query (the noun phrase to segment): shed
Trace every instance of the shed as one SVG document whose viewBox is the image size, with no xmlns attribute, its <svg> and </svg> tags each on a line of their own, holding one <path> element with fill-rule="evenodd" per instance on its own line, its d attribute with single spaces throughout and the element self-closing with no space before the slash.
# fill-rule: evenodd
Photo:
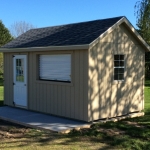
<svg viewBox="0 0 150 150">
<path fill-rule="evenodd" d="M 42 28 L 32 29 L 0 48 L 0 50 L 4 55 L 4 104 L 13 107 L 20 107 L 26 109 L 59 116 L 80 120 L 88 122 L 105 118 L 110 118 L 129 114 L 133 112 L 141 112 L 144 108 L 144 66 L 145 52 L 150 50 L 150 48 L 127 19 L 126 17 L 117 17 L 91 21 L 64 25 Z"/>
</svg>

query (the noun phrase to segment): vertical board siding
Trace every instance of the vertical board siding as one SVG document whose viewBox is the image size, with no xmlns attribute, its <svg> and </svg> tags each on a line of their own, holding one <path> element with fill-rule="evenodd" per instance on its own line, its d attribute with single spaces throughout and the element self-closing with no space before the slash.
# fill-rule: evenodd
<svg viewBox="0 0 150 150">
<path fill-rule="evenodd" d="M 117 27 L 113 32 L 107 35 L 102 39 L 96 43 L 91 46 L 89 50 L 89 56 L 88 78 L 89 82 L 88 87 L 88 121 L 96 120 L 102 118 L 109 118 L 124 115 L 129 113 L 143 110 L 143 103 L 144 99 L 143 96 L 144 90 L 143 92 L 144 73 L 143 69 L 144 67 L 143 58 L 145 53 L 143 48 L 136 39 L 132 35 L 124 25 L 120 25 L 122 26 Z M 125 54 L 125 80 L 122 82 L 117 82 L 113 80 L 113 58 L 114 54 Z M 99 107 L 99 112 L 95 111 L 98 105 Z M 98 70 L 95 69 L 98 64 Z M 99 95 L 99 99 L 97 99 L 97 95 Z M 99 104 L 97 103 L 99 100 Z M 97 79 L 98 76 L 98 81 Z"/>
<path fill-rule="evenodd" d="M 65 116 L 70 118 L 71 117 L 70 112 L 70 104 L 71 106 L 70 102 L 71 96 L 70 98 L 71 92 L 71 88 L 70 87 L 66 87 L 66 97 L 65 101 L 66 107 L 66 111 L 65 109 L 66 113 Z"/>
<path fill-rule="evenodd" d="M 7 73 L 8 75 L 6 81 L 7 79 L 9 81 L 8 85 L 9 91 L 9 97 L 8 104 L 12 105 L 13 99 L 13 95 L 11 95 L 11 88 L 13 81 L 12 82 L 10 77 L 11 71 L 11 65 L 13 62 L 12 63 L 10 62 L 12 59 L 13 58 L 9 58 L 12 56 L 8 54 L 7 57 L 8 64 L 9 68 L 10 69 L 6 71 L 9 71 Z M 13 72 L 12 75 L 13 77 Z M 11 99 L 12 96 L 12 101 Z"/>
<path fill-rule="evenodd" d="M 61 110 L 62 116 L 64 116 L 66 115 L 66 110 L 65 112 L 66 108 L 65 109 L 66 105 L 65 103 L 66 95 L 66 90 L 64 86 L 60 87 L 62 88 L 62 95 L 61 93 L 62 97 L 62 110 L 61 108 L 62 112 Z"/>
<path fill-rule="evenodd" d="M 46 107 L 46 111 L 47 113 L 51 113 L 51 105 L 50 96 L 50 92 L 49 88 L 50 90 L 50 85 L 47 84 L 46 87 L 46 96 L 47 100 Z"/>
<path fill-rule="evenodd" d="M 79 92 L 80 96 L 80 99 L 79 97 L 80 101 L 79 103 L 80 111 L 80 120 L 83 120 L 84 118 L 84 90 L 85 86 L 84 85 L 84 60 L 85 62 L 84 58 L 84 54 L 83 51 L 80 55 L 80 62 L 79 77 L 80 85 L 79 89 L 80 93 Z"/>
<path fill-rule="evenodd" d="M 4 104 L 11 106 L 13 106 L 13 64 L 12 53 L 4 53 L 4 87 L 5 85 L 4 92 L 4 99 L 5 97 L 4 101 Z"/>
<path fill-rule="evenodd" d="M 73 59 L 75 59 L 74 68 L 74 85 L 75 91 L 74 89 L 75 95 L 74 93 L 75 99 L 74 103 L 75 107 L 75 110 L 74 108 L 75 112 L 75 118 L 80 118 L 80 106 L 81 108 L 80 103 L 80 98 L 79 100 L 80 94 L 80 90 L 79 92 L 80 88 L 79 90 L 80 86 L 80 81 L 79 76 L 80 72 L 79 68 L 80 60 L 80 55 L 79 51 L 75 51 L 74 54 L 75 54 L 75 58 Z"/>
<path fill-rule="evenodd" d="M 83 77 L 83 82 L 84 88 L 83 86 L 84 89 L 83 90 L 84 94 L 83 92 L 84 97 L 83 110 L 84 118 L 83 116 L 84 120 L 88 121 L 88 53 L 86 52 L 85 51 L 83 56 L 84 56 L 83 60 L 84 58 L 83 64 L 84 68 L 83 71 L 83 75 L 84 79 Z"/>
<path fill-rule="evenodd" d="M 37 71 L 36 69 L 38 64 L 37 59 L 37 54 L 38 53 L 34 52 L 29 53 L 29 64 L 29 101 L 28 99 L 29 104 L 28 109 L 37 111 L 51 114 L 70 118 L 87 121 L 88 116 L 87 113 L 87 86 L 86 88 L 88 82 L 87 79 L 88 74 L 87 73 L 88 59 L 87 50 L 77 50 L 72 53 L 72 73 L 73 73 L 72 77 L 72 81 L 71 85 L 69 84 L 64 84 L 52 82 L 43 82 L 38 80 L 37 77 Z"/>
<path fill-rule="evenodd" d="M 61 97 L 62 90 L 61 85 L 58 86 L 57 95 L 57 114 L 61 116 L 61 112 L 62 104 L 62 95 Z"/>
<path fill-rule="evenodd" d="M 70 102 L 71 100 L 71 107 L 70 105 L 71 111 L 70 112 L 71 118 L 75 118 L 75 96 L 74 87 L 71 87 L 71 97 Z"/>
<path fill-rule="evenodd" d="M 9 94 L 10 96 L 9 91 L 9 76 L 8 78 L 9 72 L 8 73 L 9 69 L 9 67 L 8 69 L 9 65 L 7 60 L 8 58 L 6 57 L 8 57 L 7 53 L 4 53 L 4 88 L 5 86 L 4 91 L 4 104 L 8 105 L 9 103 Z"/>
<path fill-rule="evenodd" d="M 14 91 L 13 93 L 13 62 L 12 64 L 13 58 L 13 54 L 12 54 L 10 55 L 9 56 L 9 63 L 10 69 L 9 73 L 10 85 L 9 83 L 10 87 L 9 85 L 10 91 L 10 98 L 9 103 L 13 105 L 12 103 L 13 99 L 14 95 L 13 97 L 14 93 L 13 95 Z"/>
</svg>

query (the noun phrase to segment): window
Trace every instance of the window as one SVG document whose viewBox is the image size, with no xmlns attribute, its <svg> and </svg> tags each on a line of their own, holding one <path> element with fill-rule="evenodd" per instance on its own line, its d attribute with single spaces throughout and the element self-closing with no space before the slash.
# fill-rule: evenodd
<svg viewBox="0 0 150 150">
<path fill-rule="evenodd" d="M 24 60 L 22 59 L 16 59 L 16 81 L 19 82 L 24 82 Z"/>
<path fill-rule="evenodd" d="M 60 81 L 67 82 L 71 82 L 71 54 L 59 54 L 57 55 L 40 55 L 39 58 L 39 79 L 42 80 Z"/>
<path fill-rule="evenodd" d="M 124 66 L 124 55 L 114 55 L 114 80 L 124 80 L 124 71 L 125 67 Z"/>
</svg>

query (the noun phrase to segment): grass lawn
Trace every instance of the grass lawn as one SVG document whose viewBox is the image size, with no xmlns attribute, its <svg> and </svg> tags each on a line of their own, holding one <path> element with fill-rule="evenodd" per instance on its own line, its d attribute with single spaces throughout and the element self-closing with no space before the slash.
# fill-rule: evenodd
<svg viewBox="0 0 150 150">
<path fill-rule="evenodd" d="M 4 105 L 3 104 L 4 97 L 4 93 L 3 80 L 4 79 L 0 78 L 0 106 Z"/>
<path fill-rule="evenodd" d="M 0 86 L 0 106 L 2 106 L 3 105 L 4 95 L 3 96 L 4 92 L 4 87 L 2 86 Z"/>
<path fill-rule="evenodd" d="M 27 128 L 23 128 L 16 126 L 10 125 L 7 129 L 5 125 L 1 125 L 0 121 L 0 149 L 22 150 L 27 149 L 29 150 L 36 149 L 40 150 L 45 149 L 45 150 L 54 149 L 82 150 L 95 149 L 95 150 L 100 149 L 111 149 L 142 150 L 150 150 L 150 81 L 145 81 L 145 116 L 137 118 L 127 119 L 116 122 L 112 122 L 102 123 L 93 124 L 89 129 L 74 130 L 68 134 L 63 134 L 53 133 L 49 131 L 39 130 Z M 4 135 L 5 130 L 6 134 Z"/>
<path fill-rule="evenodd" d="M 150 80 L 149 80 L 145 82 L 145 89 L 144 93 L 145 99 L 145 113 L 150 115 Z"/>
</svg>

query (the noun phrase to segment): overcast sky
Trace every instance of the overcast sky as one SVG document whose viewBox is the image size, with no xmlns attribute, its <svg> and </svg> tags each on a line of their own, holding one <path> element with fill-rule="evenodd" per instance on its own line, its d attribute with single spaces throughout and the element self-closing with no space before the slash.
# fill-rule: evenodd
<svg viewBox="0 0 150 150">
<path fill-rule="evenodd" d="M 136 18 L 134 14 L 134 7 L 137 0 L 0 0 L 0 20 L 2 20 L 6 27 L 9 28 L 14 22 L 19 21 L 25 21 L 32 24 L 37 27 L 43 27 L 64 24 L 79 22 L 88 21 L 98 19 L 108 18 L 120 16 L 126 16 L 132 24 L 136 27 Z"/>
</svg>

